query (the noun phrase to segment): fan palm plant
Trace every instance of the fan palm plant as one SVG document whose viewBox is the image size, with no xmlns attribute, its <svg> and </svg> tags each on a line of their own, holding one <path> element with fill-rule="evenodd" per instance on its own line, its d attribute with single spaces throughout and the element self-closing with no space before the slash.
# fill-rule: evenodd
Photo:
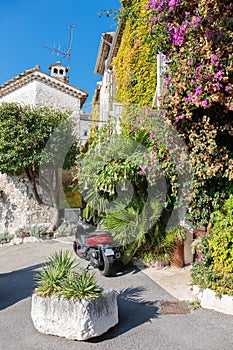
<svg viewBox="0 0 233 350">
<path fill-rule="evenodd" d="M 123 257 L 123 262 L 128 263 L 132 258 L 135 254 L 146 241 L 150 241 L 155 232 L 155 225 L 158 220 L 160 216 L 161 208 L 158 202 L 154 200 L 142 208 L 140 206 L 136 206 L 124 207 L 125 204 L 119 203 L 114 207 L 114 211 L 112 210 L 106 213 L 105 219 L 101 221 L 101 228 L 108 230 L 113 236 L 118 245 L 122 246 L 124 252 Z"/>
</svg>

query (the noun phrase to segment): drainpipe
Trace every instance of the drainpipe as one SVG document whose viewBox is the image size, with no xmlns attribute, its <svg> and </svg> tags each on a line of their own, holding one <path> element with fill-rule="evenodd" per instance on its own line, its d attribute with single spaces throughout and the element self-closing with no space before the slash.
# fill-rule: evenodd
<svg viewBox="0 0 233 350">
<path fill-rule="evenodd" d="M 156 105 L 158 109 L 160 106 L 160 101 L 162 86 L 162 77 L 161 77 L 163 69 L 162 62 L 162 53 L 160 52 L 158 52 L 157 57 L 157 85 L 153 99 L 152 106 L 153 109 Z"/>
</svg>

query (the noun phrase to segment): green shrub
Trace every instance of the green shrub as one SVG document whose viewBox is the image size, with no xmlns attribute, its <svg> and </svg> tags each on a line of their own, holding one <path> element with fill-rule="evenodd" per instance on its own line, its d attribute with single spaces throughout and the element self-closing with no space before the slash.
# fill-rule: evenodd
<svg viewBox="0 0 233 350">
<path fill-rule="evenodd" d="M 22 227 L 15 230 L 15 237 L 19 238 L 23 238 L 22 239 L 26 237 L 29 237 L 30 236 L 29 229 L 28 227 Z"/>
<path fill-rule="evenodd" d="M 213 226 L 211 234 L 211 239 L 209 245 L 212 250 L 213 264 L 213 270 L 217 272 L 218 277 L 221 281 L 221 292 L 225 293 L 229 293 L 233 295 L 233 195 L 232 194 L 228 200 L 225 203 L 222 209 L 215 212 L 212 217 L 213 221 Z"/>
<path fill-rule="evenodd" d="M 0 233 L 0 244 L 9 243 L 12 238 L 14 238 L 9 234 L 10 233 L 6 231 L 2 233 Z"/>
<path fill-rule="evenodd" d="M 157 252 L 153 251 L 142 251 L 137 254 L 138 257 L 141 262 L 146 266 L 152 267 L 155 266 L 164 267 L 169 265 L 169 261 L 171 258 L 170 254 L 165 252 L 161 250 L 162 251 Z"/>
<path fill-rule="evenodd" d="M 43 297 L 50 296 L 54 295 L 58 297 L 62 297 L 66 299 L 73 299 L 75 300 L 86 299 L 100 296 L 102 294 L 102 290 L 97 284 L 95 276 L 93 273 L 88 273 L 84 269 L 78 268 L 78 265 L 74 259 L 73 260 L 70 251 L 62 251 L 54 253 L 51 257 L 49 257 L 48 261 L 44 266 L 41 272 L 38 273 L 35 278 L 37 286 L 34 292 Z"/>
<path fill-rule="evenodd" d="M 228 199 L 225 203 L 222 209 L 215 212 L 213 215 L 212 219 L 214 223 L 211 234 L 212 237 L 210 241 L 210 246 L 213 251 L 212 255 L 214 259 L 214 269 L 220 271 L 225 274 L 226 273 L 233 274 L 233 195 Z"/>
<path fill-rule="evenodd" d="M 29 226 L 18 228 L 15 232 L 15 236 L 19 238 L 23 238 L 31 236 L 35 237 L 39 239 L 40 238 L 44 235 L 49 225 L 32 225 L 34 226 Z"/>
<path fill-rule="evenodd" d="M 202 238 L 196 248 L 199 253 L 199 259 L 195 261 L 192 270 L 192 279 L 194 284 L 198 284 L 202 288 L 210 288 L 215 291 L 217 295 L 226 294 L 233 295 L 233 196 L 232 194 L 221 209 L 213 213 L 212 218 L 213 226 L 210 234 Z"/>
<path fill-rule="evenodd" d="M 207 235 L 198 240 L 198 244 L 196 245 L 196 249 L 198 253 L 198 257 L 196 261 L 194 263 L 191 271 L 192 279 L 193 284 L 197 284 L 198 285 L 202 288 L 208 288 L 215 289 L 214 286 L 216 285 L 217 281 L 217 274 L 214 272 L 213 267 L 213 263 L 212 250 L 209 245 L 209 243 L 211 236 Z"/>
<path fill-rule="evenodd" d="M 67 222 L 63 222 L 57 229 L 55 232 L 55 237 L 68 236 L 74 235 L 76 230 L 76 224 L 69 223 Z"/>
<path fill-rule="evenodd" d="M 141 261 L 147 265 L 159 264 L 161 266 L 168 266 L 172 258 L 172 253 L 176 244 L 177 243 L 186 239 L 187 233 L 187 229 L 182 226 L 178 225 L 164 233 L 161 229 L 161 233 L 158 226 L 154 233 L 153 240 L 149 247 L 146 243 L 140 250 L 138 255 Z"/>
<path fill-rule="evenodd" d="M 48 224 L 47 226 L 45 225 L 35 225 L 29 228 L 29 232 L 30 236 L 32 236 L 38 238 L 38 239 L 42 237 L 45 233 L 48 228 Z"/>
</svg>

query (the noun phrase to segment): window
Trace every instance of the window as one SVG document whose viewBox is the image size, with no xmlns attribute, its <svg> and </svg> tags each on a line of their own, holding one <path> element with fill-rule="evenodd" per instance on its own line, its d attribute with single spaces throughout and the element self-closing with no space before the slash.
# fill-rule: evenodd
<svg viewBox="0 0 233 350">
<path fill-rule="evenodd" d="M 55 75 L 56 74 L 58 73 L 58 69 L 56 68 L 55 67 L 53 71 Z"/>
<path fill-rule="evenodd" d="M 60 69 L 59 73 L 62 75 L 63 75 L 63 69 Z"/>
<path fill-rule="evenodd" d="M 85 135 L 83 136 L 88 136 L 88 131 L 86 129 L 83 134 Z"/>
</svg>

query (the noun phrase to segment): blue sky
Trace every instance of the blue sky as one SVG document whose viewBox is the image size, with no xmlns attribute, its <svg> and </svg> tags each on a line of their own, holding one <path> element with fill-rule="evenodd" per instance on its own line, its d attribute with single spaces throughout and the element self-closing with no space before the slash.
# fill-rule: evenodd
<svg viewBox="0 0 233 350">
<path fill-rule="evenodd" d="M 83 109 L 87 110 L 93 96 L 97 81 L 101 80 L 101 76 L 94 74 L 95 64 L 100 41 L 101 33 L 108 31 L 115 31 L 116 27 L 113 18 L 108 18 L 105 16 L 98 17 L 99 11 L 120 8 L 120 0 L 91 0 L 87 1 L 77 0 L 0 0 L 0 85 L 15 76 L 24 71 L 40 65 L 41 70 L 49 74 L 48 66 L 58 61 L 66 65 L 67 60 L 42 46 L 46 46 L 66 51 L 68 45 L 69 25 L 74 25 L 71 52 L 71 60 L 70 83 L 90 94 Z"/>
</svg>

